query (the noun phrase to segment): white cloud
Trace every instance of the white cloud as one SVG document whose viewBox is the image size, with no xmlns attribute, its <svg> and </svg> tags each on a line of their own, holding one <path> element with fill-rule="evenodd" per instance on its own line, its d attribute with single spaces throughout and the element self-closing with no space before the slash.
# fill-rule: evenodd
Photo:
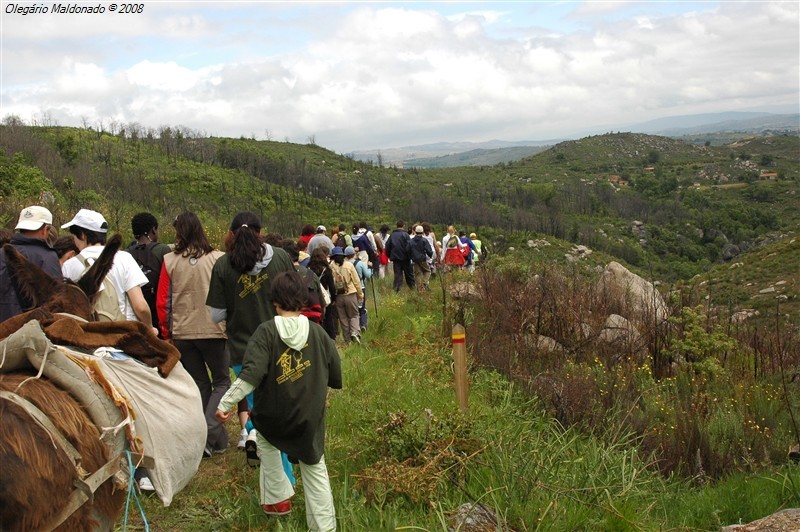
<svg viewBox="0 0 800 532">
<path fill-rule="evenodd" d="M 149 126 L 182 125 L 214 134 L 236 136 L 270 130 L 275 137 L 303 142 L 312 134 L 320 144 L 340 151 L 447 140 L 524 139 L 551 138 L 606 125 L 620 125 L 672 114 L 734 110 L 770 104 L 797 104 L 800 39 L 797 2 L 700 4 L 695 10 L 676 12 L 675 4 L 587 2 L 567 14 L 563 4 L 491 4 L 484 10 L 479 5 L 427 4 L 421 7 L 373 4 L 317 5 L 299 8 L 288 4 L 146 4 L 153 14 L 107 28 L 78 19 L 74 26 L 53 24 L 54 17 L 41 19 L 53 32 L 32 31 L 39 19 L 11 26 L 7 15 L 3 23 L 3 114 L 18 113 L 23 119 L 48 110 L 64 124 L 79 125 L 82 116 L 104 121 L 112 117 Z"/>
<path fill-rule="evenodd" d="M 182 92 L 191 90 L 201 82 L 211 80 L 211 75 L 218 70 L 214 68 L 206 68 L 194 71 L 180 66 L 174 62 L 160 63 L 154 63 L 146 60 L 134 65 L 125 72 L 130 83 L 145 89 L 161 90 Z"/>
</svg>

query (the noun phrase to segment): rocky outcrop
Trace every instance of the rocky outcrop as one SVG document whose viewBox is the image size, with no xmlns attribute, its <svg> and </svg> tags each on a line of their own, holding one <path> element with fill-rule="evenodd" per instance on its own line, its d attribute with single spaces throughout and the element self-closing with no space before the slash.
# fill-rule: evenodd
<svg viewBox="0 0 800 532">
<path fill-rule="evenodd" d="M 606 319 L 598 336 L 598 341 L 623 354 L 629 354 L 638 357 L 646 356 L 647 350 L 644 339 L 635 326 L 628 320 L 622 316 L 616 314 L 612 314 Z"/>
<path fill-rule="evenodd" d="M 483 504 L 479 504 L 465 503 L 458 507 L 450 516 L 450 520 L 448 531 L 455 532 L 485 532 L 506 529 L 504 522 L 493 509 Z"/>
<path fill-rule="evenodd" d="M 482 299 L 482 295 L 476 285 L 470 282 L 457 282 L 448 287 L 450 296 L 454 299 L 477 301 Z"/>
<path fill-rule="evenodd" d="M 653 284 L 632 272 L 617 262 L 611 262 L 604 269 L 598 282 L 597 289 L 602 297 L 609 299 L 613 307 L 630 320 L 637 323 L 649 322 L 654 319 L 659 323 L 668 317 L 668 308 L 663 298 Z"/>
<path fill-rule="evenodd" d="M 721 532 L 745 532 L 768 531 L 795 531 L 800 530 L 800 509 L 785 509 L 761 519 L 747 524 L 725 526 L 721 528 Z"/>
<path fill-rule="evenodd" d="M 587 258 L 588 256 L 592 254 L 592 250 L 586 246 L 582 245 L 573 246 L 569 253 L 565 254 L 565 258 L 570 262 L 574 262 L 578 260 Z"/>
<path fill-rule="evenodd" d="M 564 347 L 552 338 L 545 336 L 533 333 L 531 334 L 526 334 L 524 338 L 525 346 L 536 351 L 544 353 L 558 353 L 564 351 Z"/>
<path fill-rule="evenodd" d="M 744 309 L 733 314 L 730 319 L 732 324 L 739 324 L 744 322 L 755 316 L 759 315 L 758 311 L 754 309 Z"/>
</svg>

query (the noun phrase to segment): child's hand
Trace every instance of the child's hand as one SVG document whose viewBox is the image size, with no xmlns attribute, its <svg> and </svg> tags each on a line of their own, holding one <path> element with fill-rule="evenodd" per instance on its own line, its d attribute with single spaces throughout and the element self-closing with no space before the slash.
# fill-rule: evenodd
<svg viewBox="0 0 800 532">
<path fill-rule="evenodd" d="M 231 412 L 224 412 L 220 410 L 217 410 L 215 414 L 216 419 L 221 422 L 223 423 L 227 421 L 231 416 Z"/>
</svg>

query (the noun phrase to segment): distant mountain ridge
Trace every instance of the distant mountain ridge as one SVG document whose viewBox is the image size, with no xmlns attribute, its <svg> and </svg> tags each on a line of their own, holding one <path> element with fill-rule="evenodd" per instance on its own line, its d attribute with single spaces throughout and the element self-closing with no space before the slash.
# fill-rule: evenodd
<svg viewBox="0 0 800 532">
<path fill-rule="evenodd" d="M 634 132 L 648 133 L 669 136 L 678 136 L 708 133 L 720 133 L 743 132 L 759 133 L 766 131 L 792 131 L 797 132 L 800 128 L 800 114 L 776 114 L 757 112 L 731 112 L 729 113 L 715 113 L 669 117 L 649 121 L 632 126 L 628 129 Z"/>
<path fill-rule="evenodd" d="M 565 139 L 536 141 L 530 140 L 512 141 L 492 140 L 481 142 L 439 142 L 430 144 L 406 146 L 398 148 L 376 149 L 355 151 L 349 154 L 356 160 L 365 161 L 370 161 L 384 165 L 413 166 L 422 168 L 431 167 L 470 166 L 485 164 L 495 164 L 502 161 L 515 160 L 537 153 L 550 146 Z M 475 163 L 471 157 L 450 157 L 467 153 L 473 153 L 477 159 L 485 159 L 487 152 L 495 152 L 496 162 Z M 498 154 L 503 150 L 511 150 L 515 154 L 511 159 L 506 155 Z M 520 148 L 538 148 L 533 150 L 520 150 Z M 433 165 L 428 167 L 428 161 Z M 444 160 L 434 161 L 439 158 Z"/>
<path fill-rule="evenodd" d="M 562 141 L 574 139 L 562 139 L 513 141 L 493 140 L 482 142 L 442 142 L 393 148 L 354 151 L 350 154 L 354 159 L 372 162 L 386 166 L 393 165 L 401 167 L 436 168 L 463 166 L 483 166 L 518 160 L 535 154 Z M 623 127 L 624 131 L 674 137 L 680 137 L 704 134 L 762 134 L 773 132 L 800 134 L 800 113 L 779 114 L 763 112 L 725 112 L 665 117 Z"/>
<path fill-rule="evenodd" d="M 442 168 L 458 166 L 493 166 L 499 163 L 506 163 L 523 159 L 544 151 L 551 145 L 540 145 L 538 146 L 517 146 L 493 149 L 478 149 L 436 157 L 408 159 L 402 161 L 402 166 L 407 168 L 411 167 L 422 168 Z"/>
</svg>

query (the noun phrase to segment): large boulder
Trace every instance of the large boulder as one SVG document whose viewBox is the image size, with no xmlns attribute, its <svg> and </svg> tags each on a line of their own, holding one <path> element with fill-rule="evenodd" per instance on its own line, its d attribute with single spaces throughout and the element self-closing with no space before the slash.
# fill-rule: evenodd
<svg viewBox="0 0 800 532">
<path fill-rule="evenodd" d="M 623 355 L 632 355 L 637 358 L 643 358 L 647 353 L 647 348 L 645 340 L 634 325 L 628 319 L 616 314 L 612 314 L 606 319 L 598 336 L 598 341 L 608 346 L 613 350 Z"/>
<path fill-rule="evenodd" d="M 477 287 L 474 283 L 463 281 L 457 282 L 449 286 L 449 293 L 451 298 L 472 301 L 478 301 L 482 299 L 482 295 Z"/>
<path fill-rule="evenodd" d="M 662 296 L 653 284 L 632 272 L 620 264 L 612 261 L 605 267 L 598 282 L 597 289 L 602 296 L 608 299 L 613 308 L 630 320 L 639 323 L 652 323 L 653 318 L 659 323 L 668 317 L 668 308 Z"/>
<path fill-rule="evenodd" d="M 547 336 L 531 333 L 524 336 L 523 342 L 526 348 L 539 352 L 551 354 L 554 353 L 559 353 L 564 351 L 564 347 L 555 340 Z"/>
<path fill-rule="evenodd" d="M 785 509 L 760 519 L 747 524 L 740 524 L 725 526 L 721 528 L 721 532 L 745 532 L 768 531 L 793 531 L 800 530 L 800 509 L 793 508 L 791 509 Z"/>
</svg>

